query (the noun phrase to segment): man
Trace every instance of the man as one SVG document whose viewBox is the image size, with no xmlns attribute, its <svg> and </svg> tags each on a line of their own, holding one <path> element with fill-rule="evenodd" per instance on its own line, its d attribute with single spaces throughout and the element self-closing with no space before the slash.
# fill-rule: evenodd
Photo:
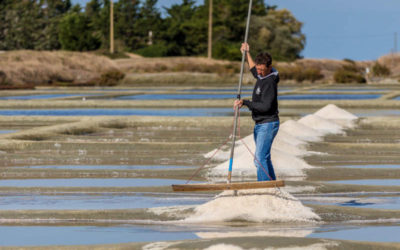
<svg viewBox="0 0 400 250">
<path fill-rule="evenodd" d="M 277 71 L 271 66 L 272 59 L 269 53 L 262 53 L 258 54 L 254 62 L 249 52 L 249 46 L 247 43 L 243 43 L 241 47 L 241 52 L 246 54 L 246 58 L 251 72 L 257 80 L 252 95 L 252 100 L 235 100 L 234 104 L 234 108 L 238 107 L 247 106 L 252 113 L 252 117 L 255 122 L 254 133 L 254 138 L 256 146 L 255 160 L 254 161 L 257 168 L 257 181 L 263 181 L 276 180 L 276 178 L 271 160 L 271 147 L 274 139 L 279 129 L 279 123 L 277 93 L 277 85 L 279 81 L 279 76 Z"/>
</svg>

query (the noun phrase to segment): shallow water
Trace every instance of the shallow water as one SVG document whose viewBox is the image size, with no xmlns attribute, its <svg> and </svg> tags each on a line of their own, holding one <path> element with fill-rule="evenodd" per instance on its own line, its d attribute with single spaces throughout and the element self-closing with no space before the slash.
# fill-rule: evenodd
<svg viewBox="0 0 400 250">
<path fill-rule="evenodd" d="M 127 226 L 98 227 L 90 226 L 51 226 L 0 226 L 0 246 L 29 246 L 33 245 L 37 246 L 54 245 L 75 245 L 98 244 L 112 244 L 134 242 L 170 241 L 177 240 L 195 239 L 199 238 L 192 232 L 186 232 L 184 231 L 176 232 L 173 226 L 164 228 L 133 226 Z"/>
<path fill-rule="evenodd" d="M 105 227 L 91 226 L 0 226 L 0 245 L 5 246 L 25 246 L 34 245 L 38 246 L 53 245 L 73 245 L 104 244 L 113 244 L 135 242 L 147 242 L 170 241 L 209 238 L 218 237 L 219 232 L 228 235 L 280 236 L 297 237 L 322 238 L 376 242 L 399 242 L 400 226 L 378 226 L 324 225 L 320 227 L 314 227 L 304 226 L 300 228 L 294 227 L 274 227 L 269 229 L 258 227 L 218 227 L 214 228 L 210 227 L 194 226 L 190 227 L 186 226 L 174 226 L 172 223 L 167 225 L 156 225 L 152 226 L 126 225 Z"/>
<path fill-rule="evenodd" d="M 368 197 L 356 197 L 334 196 L 328 196 L 325 195 L 321 196 L 317 196 L 298 198 L 305 204 L 331 205 L 341 206 L 370 208 L 377 209 L 393 209 L 397 210 L 400 209 L 400 196 L 395 196 L 391 197 L 389 196 L 385 196 L 381 197 L 369 195 Z"/>
<path fill-rule="evenodd" d="M 364 185 L 391 186 L 400 186 L 400 179 L 366 179 L 364 180 L 346 180 L 334 181 L 330 181 L 327 183 L 341 184 L 360 185 Z"/>
<path fill-rule="evenodd" d="M 398 237 L 400 234 L 400 224 L 397 226 L 364 226 L 366 225 L 346 227 L 340 226 L 323 226 L 319 229 L 318 229 L 313 233 L 307 236 L 313 238 L 324 238 L 346 240 L 360 241 L 381 242 L 400 242 L 400 237 Z"/>
<path fill-rule="evenodd" d="M 187 92 L 192 92 L 196 93 L 207 92 L 237 92 L 237 88 L 227 88 L 223 89 L 211 88 L 207 88 L 203 89 L 186 89 L 182 91 Z M 253 88 L 242 88 L 242 92 L 252 92 Z"/>
<path fill-rule="evenodd" d="M 0 110 L 0 115 L 9 116 L 129 116 L 133 115 L 142 116 L 175 116 L 179 117 L 182 116 L 203 117 L 226 116 L 233 116 L 233 112 L 231 108 L 178 108 L 174 109 L 20 109 Z M 359 117 L 378 116 L 391 116 L 400 115 L 400 110 L 389 109 L 387 110 L 381 110 L 358 109 L 354 110 L 348 110 Z M 282 115 L 291 115 L 304 116 L 314 112 L 316 110 L 302 109 L 295 109 L 291 108 L 287 109 L 282 108 L 279 113 Z M 251 115 L 248 109 L 241 109 L 241 115 Z"/>
<path fill-rule="evenodd" d="M 380 89 L 368 88 L 362 87 L 364 88 L 337 88 L 319 89 L 312 89 L 308 91 L 313 92 L 361 92 L 359 93 L 366 92 L 389 92 L 389 90 L 385 89 Z"/>
<path fill-rule="evenodd" d="M 234 94 L 141 94 L 137 95 L 121 96 L 112 98 L 112 99 L 121 100 L 188 100 L 209 99 L 233 99 L 237 96 Z M 250 96 L 248 95 L 243 95 L 244 98 L 248 98 Z"/>
<path fill-rule="evenodd" d="M 186 180 L 168 179 L 151 179 L 129 178 L 114 178 L 104 179 L 82 178 L 72 178 L 70 179 L 33 179 L 11 180 L 0 180 L 0 186 L 3 187 L 126 187 L 159 186 L 168 186 L 174 184 L 182 184 L 186 183 Z M 193 183 L 196 181 L 192 181 Z"/>
<path fill-rule="evenodd" d="M 5 134 L 17 132 L 17 130 L 0 130 L 0 134 Z"/>
<path fill-rule="evenodd" d="M 71 210 L 86 210 L 109 209 L 133 209 L 159 207 L 182 205 L 198 205 L 206 202 L 213 197 L 209 195 L 186 195 L 158 193 L 132 193 L 130 194 L 122 194 L 118 195 L 114 194 L 86 195 L 87 194 L 77 195 L 59 195 L 9 194 L 2 196 L 0 195 L 0 210 L 33 210 L 37 209 L 52 210 L 62 210 L 66 209 Z"/>
<path fill-rule="evenodd" d="M 279 96 L 278 99 L 281 100 L 361 100 L 372 99 L 376 99 L 382 96 L 381 94 L 339 94 L 341 95 L 333 94 L 297 94 L 295 95 L 287 95 Z"/>
</svg>

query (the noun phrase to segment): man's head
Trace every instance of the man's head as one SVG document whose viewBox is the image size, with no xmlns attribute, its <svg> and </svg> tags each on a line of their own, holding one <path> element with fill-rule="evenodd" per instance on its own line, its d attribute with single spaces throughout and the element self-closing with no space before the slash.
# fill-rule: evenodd
<svg viewBox="0 0 400 250">
<path fill-rule="evenodd" d="M 270 54 L 266 52 L 265 52 L 258 54 L 255 59 L 255 61 L 257 72 L 260 76 L 264 76 L 268 75 L 271 71 L 272 58 Z"/>
</svg>

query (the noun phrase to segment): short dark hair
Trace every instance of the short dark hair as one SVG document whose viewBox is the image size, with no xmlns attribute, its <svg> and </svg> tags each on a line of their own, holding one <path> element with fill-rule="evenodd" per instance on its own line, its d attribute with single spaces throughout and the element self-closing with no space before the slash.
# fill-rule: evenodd
<svg viewBox="0 0 400 250">
<path fill-rule="evenodd" d="M 261 52 L 263 53 L 259 53 L 256 57 L 255 60 L 255 64 L 258 65 L 266 65 L 268 68 L 272 63 L 272 58 L 270 54 L 266 52 Z"/>
</svg>

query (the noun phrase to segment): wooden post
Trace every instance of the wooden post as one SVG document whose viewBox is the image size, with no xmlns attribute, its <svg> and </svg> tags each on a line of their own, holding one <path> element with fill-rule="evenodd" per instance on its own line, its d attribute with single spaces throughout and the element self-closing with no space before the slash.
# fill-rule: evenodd
<svg viewBox="0 0 400 250">
<path fill-rule="evenodd" d="M 213 6 L 213 0 L 209 0 L 209 19 L 208 36 L 208 59 L 211 59 L 212 57 L 212 24 Z"/>
<path fill-rule="evenodd" d="M 114 30 L 113 13 L 113 0 L 110 0 L 110 53 L 113 54 L 114 52 Z"/>
</svg>

